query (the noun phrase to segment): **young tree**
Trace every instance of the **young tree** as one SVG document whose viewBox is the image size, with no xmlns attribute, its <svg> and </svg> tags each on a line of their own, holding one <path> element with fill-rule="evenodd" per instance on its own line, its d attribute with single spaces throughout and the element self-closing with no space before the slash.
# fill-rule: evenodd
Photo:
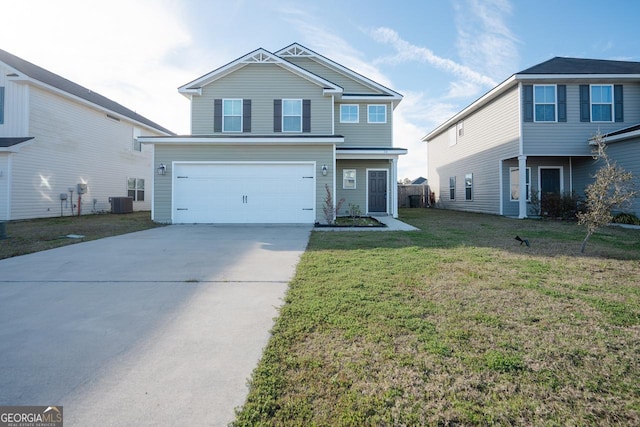
<svg viewBox="0 0 640 427">
<path fill-rule="evenodd" d="M 577 214 L 579 224 L 585 225 L 587 232 L 581 246 L 581 253 L 584 253 L 589 238 L 601 227 L 609 223 L 613 218 L 611 212 L 614 208 L 622 207 L 638 195 L 634 185 L 634 178 L 631 172 L 626 171 L 609 158 L 606 152 L 606 146 L 603 135 L 598 131 L 593 139 L 595 146 L 593 151 L 595 159 L 604 163 L 597 171 L 594 177 L 594 182 L 587 186 L 586 191 L 585 211 Z"/>
</svg>

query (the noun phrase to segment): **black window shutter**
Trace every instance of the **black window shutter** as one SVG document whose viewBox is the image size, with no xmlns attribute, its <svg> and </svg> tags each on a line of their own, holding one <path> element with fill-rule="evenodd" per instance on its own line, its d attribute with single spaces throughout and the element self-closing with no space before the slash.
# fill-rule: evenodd
<svg viewBox="0 0 640 427">
<path fill-rule="evenodd" d="M 615 122 L 624 122 L 623 109 L 623 85 L 614 85 L 614 104 L 615 118 Z"/>
<path fill-rule="evenodd" d="M 533 85 L 523 85 L 523 112 L 524 118 L 522 119 L 526 122 L 533 122 Z"/>
<path fill-rule="evenodd" d="M 559 122 L 567 122 L 566 103 L 566 85 L 557 85 L 557 103 L 558 113 L 557 117 Z"/>
<path fill-rule="evenodd" d="M 222 99 L 214 99 L 214 132 L 222 132 Z"/>
<path fill-rule="evenodd" d="M 244 99 L 243 102 L 243 127 L 242 131 L 245 132 L 251 132 L 251 100 L 249 99 Z"/>
<path fill-rule="evenodd" d="M 274 132 L 282 132 L 282 100 L 280 99 L 274 99 Z"/>
<path fill-rule="evenodd" d="M 303 108 L 302 115 L 302 131 L 305 132 L 311 132 L 311 100 L 305 99 L 307 100 L 303 100 L 303 105 L 302 103 Z"/>
<path fill-rule="evenodd" d="M 0 124 L 3 124 L 4 122 L 4 87 L 0 87 Z"/>
<path fill-rule="evenodd" d="M 590 89 L 589 85 L 580 85 L 579 89 L 580 93 L 580 122 L 590 122 L 590 92 L 589 94 Z"/>
</svg>

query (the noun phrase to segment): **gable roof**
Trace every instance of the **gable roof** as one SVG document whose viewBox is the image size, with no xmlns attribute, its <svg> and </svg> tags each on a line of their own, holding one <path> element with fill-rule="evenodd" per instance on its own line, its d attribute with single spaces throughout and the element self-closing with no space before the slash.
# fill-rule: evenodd
<svg viewBox="0 0 640 427">
<path fill-rule="evenodd" d="M 518 84 L 547 79 L 553 81 L 563 79 L 577 81 L 588 79 L 598 78 L 632 80 L 640 80 L 640 62 L 555 57 L 551 59 L 514 74 L 434 129 L 422 138 L 421 141 L 427 142 L 444 132 L 451 126 L 488 104 L 504 93 L 518 86 Z"/>
<path fill-rule="evenodd" d="M 19 73 L 23 74 L 12 73 L 6 76 L 14 80 L 30 80 L 39 82 L 45 85 L 56 89 L 107 110 L 164 133 L 174 135 L 173 132 L 142 116 L 118 103 L 56 74 L 1 49 L 0 50 L 0 62 L 2 62 Z"/>
<path fill-rule="evenodd" d="M 294 43 L 274 53 L 282 58 L 293 57 L 306 57 L 311 58 L 332 69 L 358 82 L 381 92 L 381 95 L 390 97 L 394 100 L 400 101 L 403 97 L 401 94 L 358 73 L 316 52 L 297 43 Z M 375 95 L 360 95 L 363 96 L 377 96 Z"/>
<path fill-rule="evenodd" d="M 640 62 L 621 61 L 609 60 L 587 59 L 563 57 L 555 57 L 551 59 L 526 69 L 515 74 L 523 75 L 530 74 L 627 74 L 636 74 L 640 75 Z"/>
<path fill-rule="evenodd" d="M 196 79 L 178 88 L 179 92 L 188 97 L 191 95 L 200 95 L 203 87 L 241 68 L 250 64 L 275 64 L 297 75 L 306 79 L 319 86 L 324 88 L 325 92 L 332 93 L 342 93 L 342 88 L 335 84 L 302 68 L 297 66 L 262 48 L 259 48 Z"/>
</svg>

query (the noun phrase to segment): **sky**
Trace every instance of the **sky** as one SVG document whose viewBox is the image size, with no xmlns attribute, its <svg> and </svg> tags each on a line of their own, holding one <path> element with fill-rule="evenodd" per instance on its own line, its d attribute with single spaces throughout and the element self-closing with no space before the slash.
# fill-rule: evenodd
<svg viewBox="0 0 640 427">
<path fill-rule="evenodd" d="M 394 146 L 409 149 L 409 154 L 400 157 L 398 177 L 412 179 L 427 175 L 426 144 L 420 141 L 423 136 L 511 75 L 556 56 L 601 59 L 640 61 L 639 2 L 635 0 L 610 0 L 606 2 L 587 0 L 367 0 L 270 0 L 111 0 L 107 2 L 87 0 L 0 0 L 4 16 L 0 28 L 0 48 L 97 92 L 179 134 L 189 134 L 189 100 L 177 92 L 178 87 L 258 48 L 273 52 L 296 42 L 404 95 L 403 99 L 394 112 Z"/>
</svg>

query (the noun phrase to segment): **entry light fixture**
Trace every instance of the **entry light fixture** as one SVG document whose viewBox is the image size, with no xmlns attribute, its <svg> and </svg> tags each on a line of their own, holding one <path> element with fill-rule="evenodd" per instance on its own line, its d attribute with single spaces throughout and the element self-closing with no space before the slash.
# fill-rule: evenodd
<svg viewBox="0 0 640 427">
<path fill-rule="evenodd" d="M 327 165 L 325 163 L 322 167 L 322 175 L 325 176 L 327 175 L 328 169 Z"/>
<path fill-rule="evenodd" d="M 163 163 L 161 163 L 157 169 L 157 174 L 160 175 L 165 175 L 166 173 L 166 165 Z"/>
</svg>

